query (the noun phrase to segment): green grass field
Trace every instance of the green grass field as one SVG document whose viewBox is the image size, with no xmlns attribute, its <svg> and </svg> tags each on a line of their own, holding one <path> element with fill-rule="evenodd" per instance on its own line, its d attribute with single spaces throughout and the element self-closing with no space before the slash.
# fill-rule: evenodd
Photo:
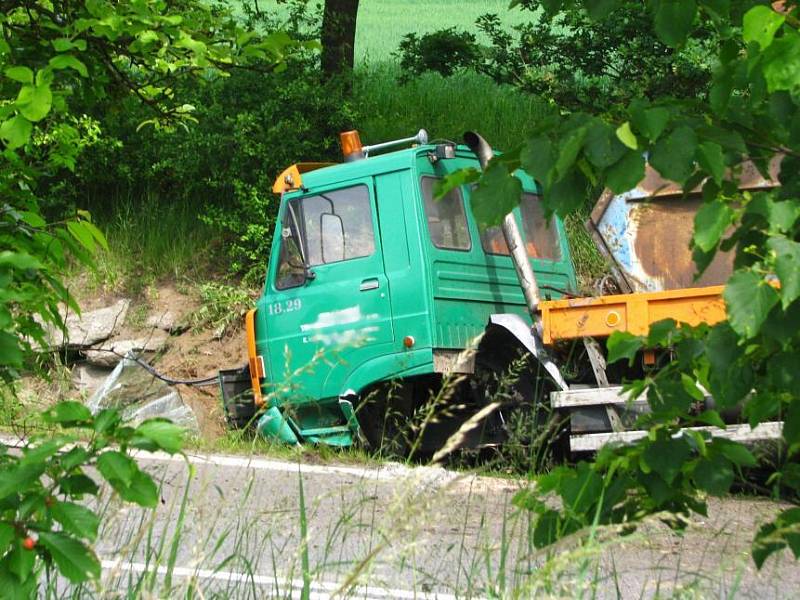
<svg viewBox="0 0 800 600">
<path fill-rule="evenodd" d="M 518 9 L 508 10 L 509 0 L 361 0 L 357 24 L 356 49 L 357 62 L 370 64 L 390 59 L 404 35 L 412 32 L 420 34 L 444 28 L 455 27 L 462 29 L 473 29 L 476 18 L 485 13 L 494 13 L 500 16 L 502 23 L 510 25 L 527 20 L 528 15 Z"/>
<path fill-rule="evenodd" d="M 496 13 L 503 23 L 509 25 L 526 21 L 530 15 L 519 9 L 508 10 L 509 0 L 361 0 L 358 14 L 356 42 L 356 62 L 361 65 L 392 60 L 392 54 L 397 48 L 404 35 L 412 32 L 420 34 L 444 28 L 455 27 L 462 29 L 473 29 L 476 18 L 485 13 Z M 262 10 L 285 12 L 285 6 L 280 5 L 274 0 L 258 3 Z M 230 4 L 239 4 L 234 0 Z"/>
</svg>

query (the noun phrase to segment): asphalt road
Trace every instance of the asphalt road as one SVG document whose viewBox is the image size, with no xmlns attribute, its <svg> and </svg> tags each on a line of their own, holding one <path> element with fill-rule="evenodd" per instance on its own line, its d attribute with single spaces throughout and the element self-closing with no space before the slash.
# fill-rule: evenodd
<svg viewBox="0 0 800 600">
<path fill-rule="evenodd" d="M 696 520 L 681 538 L 654 521 L 629 538 L 605 536 L 589 547 L 564 546 L 543 554 L 530 545 L 531 523 L 527 514 L 516 510 L 510 501 L 522 482 L 463 476 L 432 468 L 327 466 L 225 456 L 192 456 L 191 469 L 181 458 L 141 456 L 141 463 L 162 481 L 162 505 L 151 513 L 110 501 L 105 505 L 106 523 L 96 548 L 105 566 L 102 596 L 125 591 L 137 586 L 156 595 L 233 598 L 300 597 L 305 581 L 312 598 L 613 597 L 634 598 L 685 594 L 692 597 L 796 598 L 800 592 L 800 564 L 784 552 L 757 572 L 746 551 L 757 526 L 780 507 L 764 500 L 732 499 L 711 502 L 709 519 Z M 304 521 L 308 553 L 303 553 Z"/>
</svg>

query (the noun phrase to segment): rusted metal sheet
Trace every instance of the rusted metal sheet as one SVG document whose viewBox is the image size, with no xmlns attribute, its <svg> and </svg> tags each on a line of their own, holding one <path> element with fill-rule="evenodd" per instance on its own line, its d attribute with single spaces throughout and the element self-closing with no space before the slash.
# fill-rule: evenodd
<svg viewBox="0 0 800 600">
<path fill-rule="evenodd" d="M 679 185 L 663 178 L 647 164 L 644 178 L 636 188 L 617 195 L 606 189 L 600 197 L 587 223 L 587 227 L 600 251 L 608 258 L 624 292 L 648 292 L 724 284 L 732 270 L 733 252 L 719 252 L 702 276 L 696 279 L 696 269 L 690 248 L 695 214 L 702 203 L 699 187 L 684 195 Z M 781 157 L 777 156 L 770 164 L 770 178 L 764 178 L 750 161 L 743 164 L 739 178 L 741 190 L 769 189 L 778 186 L 777 175 Z"/>
</svg>

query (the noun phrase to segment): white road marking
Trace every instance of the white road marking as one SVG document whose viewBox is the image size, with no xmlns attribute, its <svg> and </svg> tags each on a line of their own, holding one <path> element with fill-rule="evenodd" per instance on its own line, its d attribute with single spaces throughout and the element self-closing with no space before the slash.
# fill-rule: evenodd
<svg viewBox="0 0 800 600">
<path fill-rule="evenodd" d="M 405 468 L 393 468 L 389 470 L 378 468 L 352 467 L 332 465 L 310 465 L 303 463 L 248 457 L 242 457 L 210 454 L 206 455 L 198 455 L 187 453 L 185 458 L 181 455 L 172 455 L 162 452 L 156 452 L 152 453 L 140 451 L 132 453 L 137 460 L 172 462 L 182 463 L 186 460 L 193 464 L 200 465 L 207 465 L 293 473 L 339 475 L 348 475 L 366 479 L 389 480 L 398 479 L 400 475 L 399 471 L 406 471 Z M 403 475 L 410 474 L 412 470 L 408 469 Z"/>
<path fill-rule="evenodd" d="M 279 580 L 274 576 L 182 567 L 175 567 L 170 571 L 173 577 L 215 580 L 231 583 L 239 582 L 274 588 L 278 584 L 278 591 L 291 587 L 292 590 L 302 591 L 304 584 L 302 580 Z M 387 598 L 433 600 L 455 600 L 457 596 L 447 593 L 425 592 L 360 585 L 357 585 L 350 589 L 347 595 L 370 600 L 375 600 Z M 102 567 L 109 570 L 126 571 L 140 573 L 155 572 L 165 576 L 169 569 L 165 566 L 154 566 L 139 562 L 128 562 L 107 559 L 101 561 Z M 312 582 L 310 584 L 310 598 L 318 600 L 326 600 L 336 597 L 343 597 L 340 592 L 342 584 L 330 582 Z"/>
<path fill-rule="evenodd" d="M 296 462 L 274 460 L 252 457 L 209 454 L 203 455 L 187 452 L 185 456 L 180 454 L 171 455 L 164 452 L 148 452 L 136 450 L 130 453 L 138 460 L 145 461 L 182 463 L 189 462 L 196 465 L 206 465 L 292 473 L 312 474 L 331 475 L 347 475 L 365 479 L 391 481 L 413 476 L 417 472 L 422 473 L 424 467 L 407 467 L 396 462 L 382 467 L 353 467 L 338 465 L 312 465 Z M 0 435 L 0 444 L 13 448 L 24 448 L 29 443 L 24 437 L 16 438 Z M 442 469 L 442 474 L 449 478 L 466 476 Z M 73 445 L 69 445 L 64 448 L 68 449 Z M 470 474 L 465 477 L 476 477 Z"/>
</svg>

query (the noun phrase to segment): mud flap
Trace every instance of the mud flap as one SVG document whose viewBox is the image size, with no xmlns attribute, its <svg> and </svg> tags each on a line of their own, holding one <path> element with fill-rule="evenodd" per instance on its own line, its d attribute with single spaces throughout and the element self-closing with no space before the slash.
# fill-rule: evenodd
<svg viewBox="0 0 800 600">
<path fill-rule="evenodd" d="M 538 360 L 562 391 L 568 391 L 569 387 L 560 372 L 559 368 L 549 355 L 539 333 L 533 328 L 520 316 L 516 314 L 495 314 L 490 316 L 490 324 L 503 328 L 511 334 Z"/>
</svg>

